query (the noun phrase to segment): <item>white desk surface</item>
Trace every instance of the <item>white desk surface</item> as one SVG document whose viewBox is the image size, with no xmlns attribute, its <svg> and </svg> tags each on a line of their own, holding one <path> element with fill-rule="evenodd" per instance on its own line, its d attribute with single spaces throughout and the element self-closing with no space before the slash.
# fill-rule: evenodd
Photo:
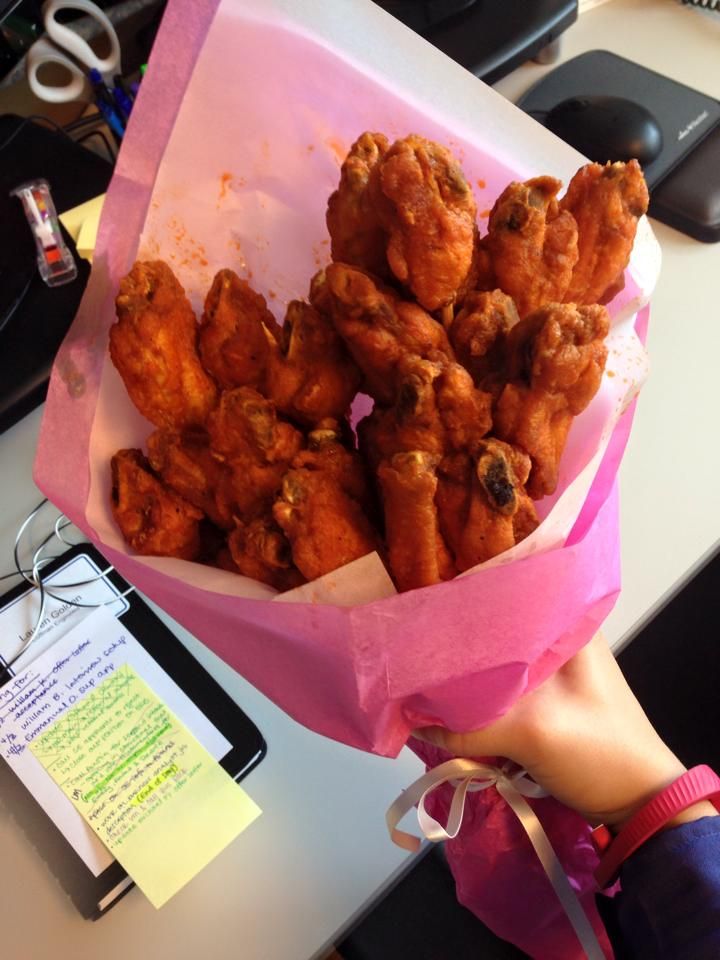
<svg viewBox="0 0 720 960">
<path fill-rule="evenodd" d="M 16 821 L 2 787 L 9 770 L 0 767 L 0 914 L 3 918 L 0 953 L 9 960 L 38 960 L 42 957 L 119 960 L 131 953 L 182 960 L 204 956 L 217 960 L 302 960 L 323 954 L 326 946 L 410 860 L 387 840 L 383 814 L 388 803 L 421 770 L 418 761 L 406 751 L 396 762 L 369 756 L 314 735 L 293 722 L 186 633 L 177 628 L 190 649 L 257 722 L 269 742 L 268 756 L 244 783 L 265 813 L 159 913 L 135 890 L 97 924 L 83 920 Z M 620 644 L 719 542 L 720 502 L 713 485 L 720 472 L 720 447 L 715 441 L 711 417 L 717 406 L 715 394 L 718 330 L 714 298 L 719 247 L 699 243 L 661 225 L 655 225 L 665 255 L 662 275 L 653 303 L 649 342 L 653 374 L 644 389 L 621 473 L 622 513 L 623 593 L 605 628 L 611 643 Z M 700 13 L 672 0 L 613 0 L 586 13 L 563 38 L 562 59 L 592 48 L 607 48 L 717 97 L 720 93 L 720 16 Z M 29 478 L 41 412 L 37 411 L 0 437 L 0 488 L 4 493 L 0 524 L 0 566 L 10 568 L 10 547 L 19 524 L 40 497 Z M 549 68 L 529 64 L 497 84 L 501 93 L 515 98 Z"/>
</svg>

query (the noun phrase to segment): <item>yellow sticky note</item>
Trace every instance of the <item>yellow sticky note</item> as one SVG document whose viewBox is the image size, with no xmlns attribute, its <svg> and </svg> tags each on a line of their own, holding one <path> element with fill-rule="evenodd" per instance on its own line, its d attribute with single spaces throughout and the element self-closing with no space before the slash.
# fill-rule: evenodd
<svg viewBox="0 0 720 960">
<path fill-rule="evenodd" d="M 59 218 L 72 237 L 79 255 L 92 262 L 98 226 L 105 198 L 105 193 L 96 197 L 60 214 Z"/>
<path fill-rule="evenodd" d="M 29 748 L 155 907 L 160 907 L 190 880 L 262 812 L 129 665 L 121 665 L 106 680 L 31 743 Z"/>
</svg>

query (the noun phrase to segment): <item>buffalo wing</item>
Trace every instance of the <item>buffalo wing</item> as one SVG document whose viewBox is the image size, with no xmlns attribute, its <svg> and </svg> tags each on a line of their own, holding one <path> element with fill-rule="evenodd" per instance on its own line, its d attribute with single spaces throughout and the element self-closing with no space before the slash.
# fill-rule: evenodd
<svg viewBox="0 0 720 960">
<path fill-rule="evenodd" d="M 116 301 L 117 321 L 110 329 L 110 356 L 124 382 L 130 398 L 143 416 L 159 427 L 179 429 L 204 423 L 217 400 L 217 389 L 212 379 L 201 365 L 197 350 L 197 322 L 189 300 L 170 268 L 162 261 L 136 262 L 128 275 L 122 280 Z"/>
</svg>

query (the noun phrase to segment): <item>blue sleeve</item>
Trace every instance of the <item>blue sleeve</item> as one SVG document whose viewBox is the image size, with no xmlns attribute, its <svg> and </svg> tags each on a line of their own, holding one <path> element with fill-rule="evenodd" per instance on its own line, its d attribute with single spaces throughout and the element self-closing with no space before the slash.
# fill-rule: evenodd
<svg viewBox="0 0 720 960">
<path fill-rule="evenodd" d="M 622 892 L 612 900 L 613 925 L 621 936 L 616 951 L 618 958 L 631 957 L 635 960 L 718 960 L 720 956 L 720 817 L 707 817 L 662 832 L 649 840 L 624 864 L 621 873 Z"/>
</svg>

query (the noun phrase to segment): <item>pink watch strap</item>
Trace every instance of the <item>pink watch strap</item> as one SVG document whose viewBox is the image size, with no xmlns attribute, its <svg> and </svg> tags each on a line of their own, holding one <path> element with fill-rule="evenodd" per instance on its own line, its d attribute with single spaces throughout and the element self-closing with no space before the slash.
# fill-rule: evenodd
<svg viewBox="0 0 720 960">
<path fill-rule="evenodd" d="M 606 846 L 610 835 L 604 825 L 593 831 L 593 840 L 600 851 L 607 847 L 595 873 L 596 880 L 602 889 L 616 879 L 622 863 L 675 816 L 702 800 L 710 800 L 720 812 L 720 778 L 707 765 L 700 765 L 689 770 L 660 792 L 631 817 L 615 838 Z"/>
</svg>

